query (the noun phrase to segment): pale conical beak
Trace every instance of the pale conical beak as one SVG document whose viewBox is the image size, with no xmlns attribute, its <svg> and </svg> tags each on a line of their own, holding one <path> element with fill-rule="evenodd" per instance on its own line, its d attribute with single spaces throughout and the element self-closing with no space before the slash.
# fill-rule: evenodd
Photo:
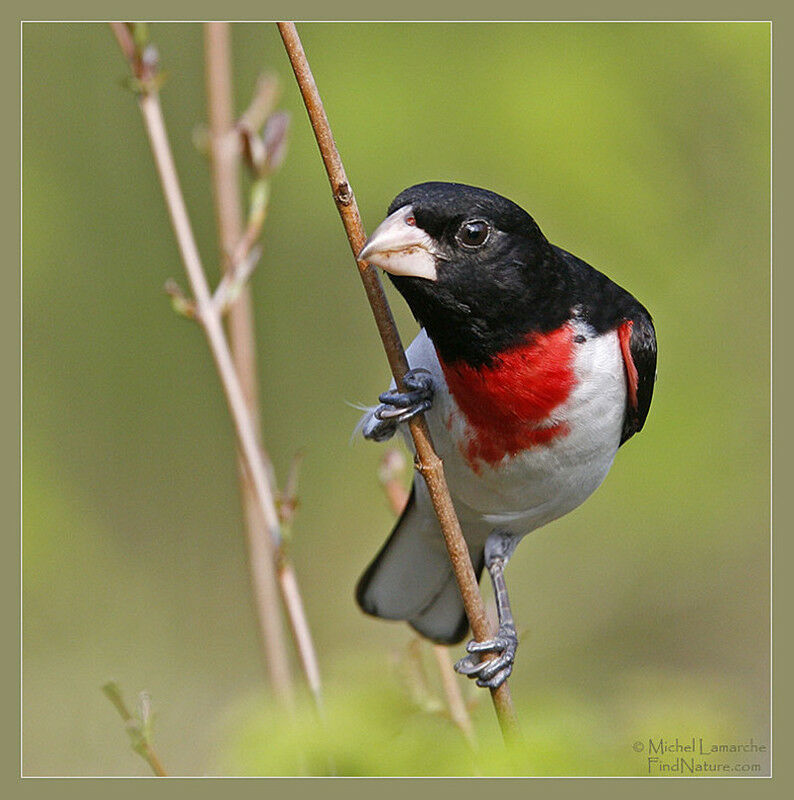
<svg viewBox="0 0 794 800">
<path fill-rule="evenodd" d="M 417 225 L 413 215 L 413 208 L 409 205 L 399 209 L 386 218 L 376 229 L 367 241 L 358 256 L 358 260 L 373 264 L 394 275 L 409 276 L 423 278 L 433 281 L 437 280 L 436 265 L 436 256 L 440 254 L 431 237 Z"/>
</svg>

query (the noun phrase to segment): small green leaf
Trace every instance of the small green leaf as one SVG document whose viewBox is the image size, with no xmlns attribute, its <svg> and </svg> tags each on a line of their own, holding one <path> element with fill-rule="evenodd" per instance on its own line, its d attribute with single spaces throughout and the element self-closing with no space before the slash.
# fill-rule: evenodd
<svg viewBox="0 0 794 800">
<path fill-rule="evenodd" d="M 137 22 L 131 24 L 133 40 L 139 53 L 143 53 L 149 43 L 150 39 L 149 25 L 145 22 Z"/>
</svg>

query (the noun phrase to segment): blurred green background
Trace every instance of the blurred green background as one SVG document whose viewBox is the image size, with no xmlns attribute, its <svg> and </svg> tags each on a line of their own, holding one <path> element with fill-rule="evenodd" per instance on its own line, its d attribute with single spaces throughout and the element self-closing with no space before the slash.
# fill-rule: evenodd
<svg viewBox="0 0 794 800">
<path fill-rule="evenodd" d="M 352 587 L 393 524 L 375 473 L 384 447 L 349 440 L 359 414 L 344 402 L 371 402 L 389 381 L 385 361 L 277 31 L 271 24 L 233 26 L 237 108 L 245 108 L 260 70 L 273 69 L 283 77 L 283 107 L 293 112 L 290 152 L 274 183 L 263 257 L 254 279 L 264 436 L 282 481 L 294 452 L 305 450 L 293 551 L 326 682 L 332 735 L 322 734 L 305 708 L 293 725 L 275 713 L 267 691 L 249 589 L 231 426 L 204 340 L 196 327 L 173 314 L 161 287 L 169 276 L 185 282 L 136 104 L 120 84 L 127 70 L 105 25 L 27 23 L 23 29 L 23 310 L 24 316 L 23 771 L 40 775 L 147 774 L 99 686 L 114 677 L 131 700 L 140 688 L 154 696 L 156 749 L 173 774 L 322 774 L 332 759 L 339 774 L 648 774 L 647 755 L 631 748 L 650 737 L 769 743 L 769 321 L 769 27 L 762 24 L 302 24 L 300 29 L 368 229 L 375 227 L 396 192 L 421 180 L 454 180 L 492 188 L 526 207 L 550 239 L 602 269 L 646 304 L 656 320 L 660 354 L 656 393 L 646 429 L 622 449 L 605 484 L 583 507 L 527 539 L 511 562 L 508 579 L 523 640 L 512 684 L 527 741 L 517 763 L 505 764 L 487 695 L 473 709 L 483 753 L 473 761 L 451 723 L 412 697 L 404 674 L 408 627 L 365 618 L 354 605 Z M 205 119 L 201 26 L 194 24 L 156 24 L 151 32 L 169 76 L 162 98 L 178 167 L 206 267 L 218 275 L 207 161 L 192 145 L 193 129 Z M 417 329 L 398 295 L 388 289 L 406 342 Z"/>
</svg>

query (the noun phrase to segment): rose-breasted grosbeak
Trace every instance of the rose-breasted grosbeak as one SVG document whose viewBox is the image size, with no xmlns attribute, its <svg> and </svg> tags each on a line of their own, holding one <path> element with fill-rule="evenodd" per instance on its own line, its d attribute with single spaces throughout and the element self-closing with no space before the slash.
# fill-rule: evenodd
<svg viewBox="0 0 794 800">
<path fill-rule="evenodd" d="M 548 242 L 533 219 L 516 204 L 492 192 L 460 184 L 432 182 L 411 187 L 398 195 L 359 257 L 386 270 L 423 329 L 406 351 L 410 367 L 403 394 L 392 388 L 362 422 L 363 436 L 382 442 L 415 414 L 424 410 L 438 455 L 443 459 L 447 481 L 478 578 L 484 565 L 492 576 L 500 625 L 495 639 L 482 643 L 470 642 L 456 669 L 490 688 L 500 685 L 510 674 L 518 642 L 502 570 L 521 537 L 578 507 L 603 481 L 620 446 L 644 426 L 655 382 L 656 342 L 651 316 L 633 296 L 583 261 Z M 424 481 L 417 476 L 406 508 L 390 537 L 357 585 L 357 600 L 364 611 L 382 618 L 403 620 L 432 641 L 455 644 L 467 634 L 468 621 Z M 481 661 L 484 652 L 496 654 L 491 661 Z"/>
</svg>

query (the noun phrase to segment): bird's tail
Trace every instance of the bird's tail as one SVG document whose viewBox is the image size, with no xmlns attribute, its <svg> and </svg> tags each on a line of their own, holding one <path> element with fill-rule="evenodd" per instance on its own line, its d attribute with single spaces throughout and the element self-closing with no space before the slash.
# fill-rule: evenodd
<svg viewBox="0 0 794 800">
<path fill-rule="evenodd" d="M 405 620 L 422 635 L 438 643 L 453 644 L 463 640 L 469 627 L 460 592 L 454 577 L 437 519 L 430 508 L 425 508 L 417 499 L 416 483 L 414 485 L 408 503 L 387 541 L 360 579 L 356 591 L 357 602 L 366 613 L 386 619 Z M 483 568 L 483 551 L 481 547 L 471 554 L 478 580 Z"/>
</svg>

